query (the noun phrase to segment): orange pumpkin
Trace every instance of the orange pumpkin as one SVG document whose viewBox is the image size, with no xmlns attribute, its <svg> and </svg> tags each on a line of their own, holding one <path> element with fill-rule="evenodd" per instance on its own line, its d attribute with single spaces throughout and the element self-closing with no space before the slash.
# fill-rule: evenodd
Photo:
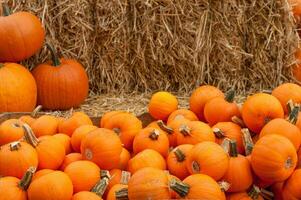
<svg viewBox="0 0 301 200">
<path fill-rule="evenodd" d="M 119 165 L 120 155 L 122 151 L 122 146 L 121 142 L 119 138 L 113 131 L 107 129 L 101 128 L 99 128 L 91 132 L 82 140 L 81 147 L 81 152 L 83 156 L 84 159 L 89 160 L 95 163 L 102 169 L 110 170 L 111 169 L 117 168 Z"/>
<path fill-rule="evenodd" d="M 28 189 L 28 200 L 54 200 L 52 199 L 59 200 L 69 200 L 72 198 L 73 190 L 72 182 L 68 175 L 63 172 L 59 171 L 56 171 L 49 173 L 33 181 L 30 185 Z"/>
<path fill-rule="evenodd" d="M 34 78 L 30 72 L 23 66 L 18 64 L 13 63 L 9 63 L 1 64 L 0 62 L 0 112 L 29 112 L 33 111 L 36 105 L 37 99 L 37 87 Z M 3 44 L 2 40 L 4 38 L 0 36 L 0 44 Z M 1 48 L 0 53 L 1 58 L 1 51 L 8 48 Z M 0 17 L 0 25 L 2 20 L 3 18 Z M 0 34 L 5 29 L 1 29 Z"/>
<path fill-rule="evenodd" d="M 167 157 L 169 149 L 169 141 L 167 135 L 158 129 L 150 128 L 145 128 L 140 131 L 135 137 L 133 143 L 133 150 L 135 154 L 136 154 L 146 149 L 152 149 L 160 153 L 163 157 Z"/>
<path fill-rule="evenodd" d="M 22 126 L 24 124 L 22 121 L 15 119 L 11 119 L 4 121 L 0 126 L 0 146 L 12 142 L 19 140 L 24 136 L 24 132 Z"/>
<path fill-rule="evenodd" d="M 296 169 L 285 183 L 283 187 L 283 196 L 285 200 L 296 200 L 301 198 L 300 184 L 301 176 L 301 169 Z"/>
<path fill-rule="evenodd" d="M 188 155 L 187 160 L 186 162 L 188 171 L 192 174 L 202 173 L 210 176 L 216 180 L 219 180 L 224 176 L 228 169 L 229 163 L 229 157 L 228 155 L 221 146 L 213 142 L 203 142 L 198 144 L 193 147 Z"/>
<path fill-rule="evenodd" d="M 159 129 L 159 130 L 167 135 L 169 140 L 169 146 L 171 146 L 172 147 L 177 145 L 176 142 L 176 135 L 174 129 L 169 126 L 168 126 L 161 120 L 157 120 L 159 121 L 155 121 L 149 124 L 146 128 L 150 128 L 150 127 L 155 129 Z M 174 127 L 176 127 L 176 124 L 180 123 L 183 120 L 175 120 L 170 123 Z"/>
<path fill-rule="evenodd" d="M 275 118 L 283 118 L 284 116 L 284 112 L 280 102 L 273 96 L 268 94 L 263 93 L 259 93 L 249 97 L 245 102 L 242 109 L 242 117 L 247 127 L 252 131 L 256 133 L 260 133 L 261 130 L 266 123 L 271 120 Z"/>
<path fill-rule="evenodd" d="M 170 114 L 167 121 L 167 124 L 170 124 L 172 121 L 182 119 L 186 119 L 192 121 L 198 121 L 198 118 L 195 113 L 189 110 L 185 109 L 179 109 L 175 111 Z"/>
<path fill-rule="evenodd" d="M 62 171 L 65 170 L 66 167 L 70 164 L 77 161 L 82 160 L 82 155 L 79 153 L 71 153 L 66 155 L 62 164 L 60 168 Z"/>
<path fill-rule="evenodd" d="M 52 136 L 64 145 L 63 146 L 65 147 L 65 153 L 68 154 L 72 152 L 71 142 L 71 138 L 68 135 L 64 134 L 56 134 Z"/>
<path fill-rule="evenodd" d="M 241 128 L 240 126 L 232 122 L 220 122 L 215 125 L 212 128 L 215 135 L 216 140 L 216 143 L 221 144 L 227 138 L 233 140 L 235 140 L 237 144 L 238 152 L 240 154 L 244 154 L 245 151 L 244 148 L 242 135 Z"/>
<path fill-rule="evenodd" d="M 7 48 L 1 48 L 0 53 L 0 62 L 18 62 L 28 58 L 32 56 L 39 51 L 43 44 L 45 37 L 45 32 L 39 19 L 34 15 L 28 12 L 18 12 L 11 14 L 8 7 L 5 3 L 3 12 L 4 16 L 0 17 L 0 27 L 4 27 L 0 31 L 0 45 Z"/>
<path fill-rule="evenodd" d="M 130 174 L 133 174 L 140 169 L 147 167 L 151 167 L 163 170 L 167 169 L 166 168 L 166 163 L 162 155 L 155 151 L 151 149 L 147 149 L 143 151 L 134 156 L 133 158 L 129 160 L 128 165 L 128 169 L 126 170 L 132 173 Z"/>
<path fill-rule="evenodd" d="M 127 199 L 128 199 L 128 185 L 120 184 L 116 184 L 118 185 L 114 185 L 109 191 L 106 199 L 109 200 Z"/>
<path fill-rule="evenodd" d="M 167 167 L 170 173 L 174 175 L 182 180 L 188 176 L 190 175 L 186 167 L 186 164 L 187 156 L 190 151 L 193 147 L 193 145 L 189 144 L 186 144 L 178 146 L 172 150 L 169 154 L 167 158 Z"/>
<path fill-rule="evenodd" d="M 18 119 L 21 121 L 29 125 L 30 127 L 36 119 L 29 115 L 25 115 L 23 116 L 22 116 Z"/>
<path fill-rule="evenodd" d="M 211 127 L 212 126 L 219 122 L 224 122 L 231 121 L 232 117 L 236 116 L 239 117 L 240 115 L 240 111 L 237 104 L 233 102 L 234 100 L 235 91 L 234 90 L 230 90 L 225 96 L 226 97 L 217 97 L 212 99 L 205 104 L 204 111 L 204 117 Z"/>
<path fill-rule="evenodd" d="M 78 193 L 77 193 L 73 195 L 71 200 L 102 200 L 101 196 L 100 198 L 96 193 L 93 192 L 83 191 Z"/>
<path fill-rule="evenodd" d="M 291 142 L 286 138 L 282 136 L 273 134 L 271 135 L 267 135 L 258 140 L 253 149 L 251 156 L 252 157 L 251 161 L 252 167 L 255 173 L 258 177 L 264 181 L 277 182 L 283 181 L 287 179 L 293 172 L 296 166 L 297 160 L 297 156 L 295 148 Z"/>
<path fill-rule="evenodd" d="M 85 138 L 88 133 L 96 129 L 97 129 L 97 127 L 93 125 L 83 125 L 75 129 L 75 130 L 72 135 L 71 140 L 72 147 L 75 152 L 80 152 L 81 143 L 83 139 L 84 138 Z"/>
<path fill-rule="evenodd" d="M 118 169 L 114 169 L 110 171 L 111 179 L 110 178 L 109 183 L 106 190 L 108 192 L 116 185 L 127 185 L 130 178 L 130 173 L 126 171 L 122 171 Z"/>
<path fill-rule="evenodd" d="M 300 147 L 297 153 L 298 159 L 297 168 L 301 168 L 301 149 Z"/>
<path fill-rule="evenodd" d="M 41 177 L 47 174 L 54 172 L 54 170 L 48 169 L 44 169 L 37 171 L 32 178 L 32 181 L 36 180 Z"/>
<path fill-rule="evenodd" d="M 53 116 L 49 115 L 44 115 L 38 118 L 32 123 L 31 127 L 36 136 L 39 137 L 47 135 L 53 135 L 57 133 L 58 128 L 58 124 L 59 122 L 57 118 Z"/>
<path fill-rule="evenodd" d="M 22 142 L 14 142 L 1 146 L 0 151 L 0 176 L 13 176 L 18 178 L 22 178 L 22 177 L 30 167 L 35 167 L 35 169 L 38 165 L 38 157 L 37 153 L 33 147 L 26 143 Z"/>
<path fill-rule="evenodd" d="M 233 193 L 228 195 L 227 196 L 227 200 L 264 200 L 264 199 L 260 194 L 261 192 L 259 188 L 255 186 L 253 186 L 251 190 L 248 192 Z"/>
<path fill-rule="evenodd" d="M 127 167 L 129 161 L 131 157 L 130 153 L 127 149 L 123 148 L 122 147 L 122 151 L 120 155 L 119 167 L 118 168 L 122 170 L 125 170 Z"/>
<path fill-rule="evenodd" d="M 104 124 L 108 123 L 109 120 L 110 122 L 110 118 L 115 115 L 118 114 L 122 113 L 126 113 L 126 111 L 111 111 L 106 113 L 101 117 L 100 124 L 100 128 L 104 128 Z"/>
<path fill-rule="evenodd" d="M 199 120 L 204 121 L 205 121 L 204 112 L 204 108 L 206 103 L 210 100 L 216 97 L 224 97 L 224 95 L 222 91 L 221 91 L 217 88 L 213 86 L 207 85 L 203 85 L 205 86 L 201 86 L 195 90 L 193 92 L 190 98 L 189 102 L 190 106 L 190 110 L 192 111 L 198 116 Z"/>
<path fill-rule="evenodd" d="M 202 122 L 198 121 L 186 121 L 186 123 L 182 123 L 182 125 L 177 129 L 175 129 L 176 134 L 177 138 L 177 145 L 186 144 L 195 144 L 200 143 L 206 141 L 210 141 L 214 142 L 215 140 L 215 136 L 210 126 Z"/>
</svg>

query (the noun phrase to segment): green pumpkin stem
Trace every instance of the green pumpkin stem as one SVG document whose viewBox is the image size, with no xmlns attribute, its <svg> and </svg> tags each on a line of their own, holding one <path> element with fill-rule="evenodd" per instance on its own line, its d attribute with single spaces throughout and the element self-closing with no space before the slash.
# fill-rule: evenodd
<svg viewBox="0 0 301 200">
<path fill-rule="evenodd" d="M 2 3 L 3 13 L 4 16 L 8 16 L 11 15 L 11 11 L 8 5 L 6 4 L 8 3 Z"/>
<path fill-rule="evenodd" d="M 174 153 L 176 157 L 178 162 L 183 162 L 184 161 L 186 157 L 184 153 L 178 148 L 176 148 L 174 152 Z"/>
<path fill-rule="evenodd" d="M 188 195 L 190 188 L 191 187 L 187 184 L 181 181 L 175 180 L 177 179 L 172 179 L 170 183 L 170 188 L 177 193 L 180 197 L 184 197 Z"/>
<path fill-rule="evenodd" d="M 214 128 L 213 131 L 213 132 L 218 139 L 220 139 L 225 138 L 225 134 L 222 130 L 218 128 Z"/>
<path fill-rule="evenodd" d="M 102 169 L 101 174 L 101 178 L 94 186 L 91 190 L 91 192 L 92 192 L 96 194 L 100 197 L 102 197 L 109 183 L 110 177 L 111 179 L 109 172 L 105 170 L 103 171 Z"/>
<path fill-rule="evenodd" d="M 155 129 L 153 130 L 152 130 L 149 136 L 150 139 L 153 140 L 158 140 L 160 134 L 159 130 Z"/>
<path fill-rule="evenodd" d="M 257 200 L 261 192 L 260 188 L 254 185 L 253 185 L 251 189 L 248 193 L 248 196 L 254 200 Z"/>
<path fill-rule="evenodd" d="M 162 120 L 158 120 L 157 123 L 157 124 L 160 128 L 161 129 L 169 134 L 173 134 L 173 132 L 174 132 L 172 128 L 167 126 L 167 124 L 166 126 Z"/>
<path fill-rule="evenodd" d="M 28 188 L 31 182 L 33 176 L 36 170 L 36 168 L 34 167 L 30 167 L 22 178 L 20 182 L 19 181 L 19 186 L 22 190 L 26 191 Z"/>
<path fill-rule="evenodd" d="M 230 103 L 232 103 L 234 101 L 235 95 L 235 90 L 231 89 L 232 90 L 227 91 L 225 95 L 225 100 Z"/>
<path fill-rule="evenodd" d="M 115 191 L 115 194 L 116 200 L 129 200 L 128 195 L 128 189 L 127 188 L 123 188 L 117 191 Z"/>
<path fill-rule="evenodd" d="M 39 141 L 38 139 L 33 132 L 29 125 L 25 124 L 24 123 L 22 127 L 24 131 L 24 137 L 25 141 L 34 147 L 37 147 L 38 143 L 39 145 Z"/>
<path fill-rule="evenodd" d="M 246 129 L 241 129 L 241 131 L 243 135 L 243 141 L 245 149 L 245 152 L 246 156 L 250 155 L 252 152 L 254 145 L 249 129 L 245 128 Z"/>
<path fill-rule="evenodd" d="M 231 157 L 238 157 L 238 155 L 237 144 L 235 140 L 230 140 L 229 147 L 230 151 L 229 149 L 229 153 Z"/>
<path fill-rule="evenodd" d="M 46 45 L 49 51 L 51 52 L 53 65 L 56 66 L 62 65 L 61 64 L 59 57 L 58 58 L 57 53 L 53 47 L 53 46 L 48 43 L 46 43 Z"/>
<path fill-rule="evenodd" d="M 290 112 L 288 117 L 288 121 L 293 124 L 295 125 L 297 123 L 299 111 L 300 111 L 300 107 L 298 106 L 294 106 L 292 110 Z"/>
</svg>

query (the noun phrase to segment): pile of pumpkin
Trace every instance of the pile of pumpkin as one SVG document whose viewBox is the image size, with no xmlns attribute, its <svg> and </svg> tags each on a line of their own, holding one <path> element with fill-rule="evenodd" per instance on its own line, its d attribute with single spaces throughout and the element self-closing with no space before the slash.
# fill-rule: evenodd
<svg viewBox="0 0 301 200">
<path fill-rule="evenodd" d="M 241 107 L 234 100 L 234 91 L 230 90 L 225 94 L 215 87 L 207 85 L 201 86 L 194 91 L 190 98 L 190 109 L 178 109 L 178 102 L 175 96 L 167 92 L 157 92 L 151 98 L 148 109 L 154 120 L 144 128 L 138 117 L 124 111 L 114 111 L 104 114 L 99 123 L 99 127 L 93 125 L 90 117 L 81 112 L 76 112 L 65 118 L 43 115 L 37 118 L 30 116 L 23 116 L 18 119 L 10 119 L 0 124 L 0 199 L 11 200 L 71 200 L 128 199 L 132 200 L 181 198 L 188 199 L 227 199 L 231 200 L 242 199 L 279 199 L 290 200 L 301 199 L 300 183 L 301 179 L 301 171 L 300 167 L 301 155 L 299 149 L 301 142 L 301 117 L 299 104 L 301 100 L 301 87 L 290 82 L 273 89 L 272 94 L 258 93 L 248 97 Z"/>
</svg>

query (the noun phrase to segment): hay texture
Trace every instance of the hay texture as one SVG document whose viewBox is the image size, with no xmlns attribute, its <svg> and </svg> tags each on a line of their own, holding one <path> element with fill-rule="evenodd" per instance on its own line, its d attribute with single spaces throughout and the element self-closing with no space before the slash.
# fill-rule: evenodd
<svg viewBox="0 0 301 200">
<path fill-rule="evenodd" d="M 295 60 L 293 54 L 299 39 L 295 29 L 295 23 L 288 4 L 286 0 L 225 0 L 221 1 L 213 0 L 102 0 L 95 1 L 91 0 L 31 0 L 26 1 L 14 0 L 8 0 L 14 11 L 25 10 L 37 14 L 42 20 L 47 32 L 47 41 L 51 41 L 63 56 L 79 59 L 86 68 L 90 78 L 91 91 L 98 94 L 112 92 L 116 93 L 137 91 L 146 92 L 166 89 L 177 92 L 189 92 L 200 84 L 213 84 L 225 90 L 233 86 L 242 93 L 251 91 L 271 88 L 283 82 L 291 79 L 290 67 L 294 64 Z M 39 54 L 24 63 L 31 68 L 47 59 L 48 54 L 44 48 Z"/>
</svg>

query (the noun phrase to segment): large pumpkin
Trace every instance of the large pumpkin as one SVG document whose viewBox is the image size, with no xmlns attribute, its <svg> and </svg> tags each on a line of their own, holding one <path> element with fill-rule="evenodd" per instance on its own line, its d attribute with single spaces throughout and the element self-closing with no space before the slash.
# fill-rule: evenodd
<svg viewBox="0 0 301 200">
<path fill-rule="evenodd" d="M 0 112 L 29 112 L 33 111 L 36 105 L 37 97 L 37 88 L 35 80 L 31 74 L 26 68 L 21 65 L 13 63 L 6 63 L 4 64 L 0 63 Z M 0 45 L 2 39 L 0 35 Z M 0 52 L 4 49 L 6 48 L 1 48 Z M 1 30 L 5 30 L 1 28 L 0 33 L 1 36 Z M 0 19 L 0 25 L 1 23 L 1 17 Z"/>
<path fill-rule="evenodd" d="M 38 103 L 44 107 L 42 108 L 53 109 L 69 109 L 73 107 L 78 107 L 87 97 L 89 88 L 88 77 L 85 70 L 81 64 L 75 60 L 62 58 L 63 59 L 59 59 L 56 54 L 52 48 L 50 48 L 53 56 L 53 60 L 40 65 L 35 68 L 32 72 L 35 78 L 37 83 L 38 93 Z"/>
<path fill-rule="evenodd" d="M 10 12 L 7 6 L 8 5 L 4 5 L 4 17 L 0 17 L 0 28 L 1 26 L 0 35 L 0 46 L 2 47 L 0 50 L 0 62 L 18 62 L 28 58 L 34 55 L 38 51 L 39 51 L 43 44 L 45 36 L 45 32 L 40 21 L 37 17 L 32 14 L 28 12 L 18 12 L 10 15 Z"/>
</svg>

